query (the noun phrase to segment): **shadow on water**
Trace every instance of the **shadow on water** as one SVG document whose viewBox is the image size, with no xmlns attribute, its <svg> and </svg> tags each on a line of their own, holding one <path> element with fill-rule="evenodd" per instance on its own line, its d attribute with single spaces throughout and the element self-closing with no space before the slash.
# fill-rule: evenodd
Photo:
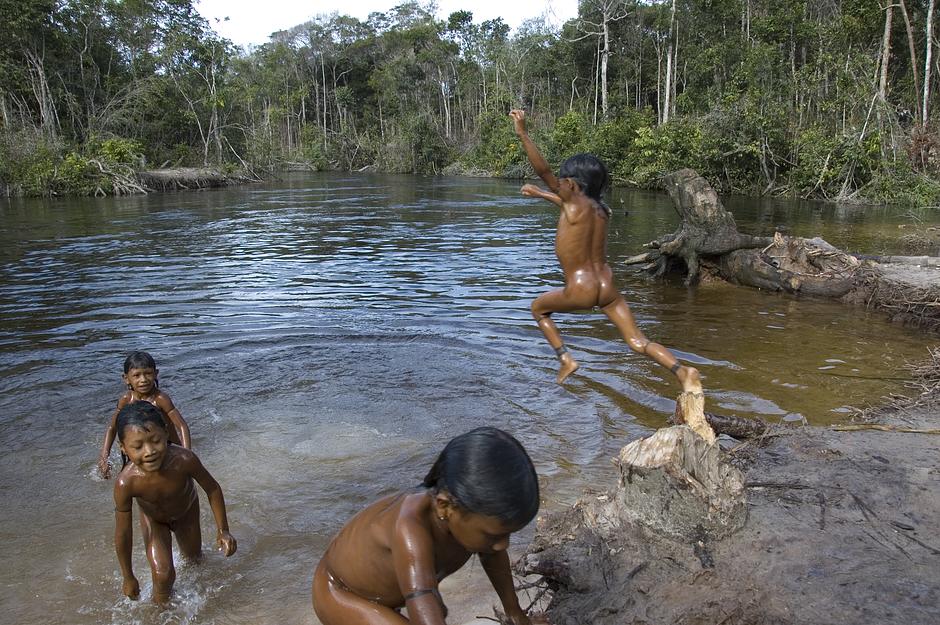
<svg viewBox="0 0 940 625">
<path fill-rule="evenodd" d="M 277 183 L 216 191 L 114 199 L 23 201 L 0 204 L 0 444 L 6 452 L 0 458 L 0 533 L 10 553 L 31 554 L 0 573 L 0 599 L 15 623 L 167 622 L 232 623 L 314 622 L 308 603 L 312 566 L 341 522 L 379 495 L 416 486 L 445 442 L 458 433 L 482 424 L 506 428 L 522 439 L 539 467 L 548 508 L 573 499 L 588 480 L 608 481 L 609 459 L 622 444 L 664 424 L 678 389 L 668 373 L 630 352 L 604 317 L 594 312 L 558 316 L 559 326 L 583 367 L 564 388 L 553 384 L 555 361 L 528 313 L 531 298 L 561 283 L 553 245 L 556 211 L 518 195 L 518 183 L 491 180 L 324 174 L 291 177 Z M 617 190 L 608 251 L 618 280 L 644 332 L 702 370 L 712 410 L 776 421 L 790 419 L 825 424 L 846 420 L 852 407 L 876 401 L 899 386 L 905 362 L 924 356 L 924 338 L 859 309 L 716 284 L 689 290 L 678 283 L 652 284 L 619 262 L 677 224 L 670 200 L 661 194 Z M 156 356 L 163 386 L 191 424 L 196 451 L 224 487 L 240 552 L 231 560 L 212 553 L 206 566 L 188 568 L 179 580 L 179 604 L 161 616 L 119 599 L 119 576 L 111 542 L 110 484 L 90 478 L 103 428 L 121 390 L 120 369 L 125 352 L 144 348 Z M 729 199 L 742 230 L 764 234 L 785 223 L 795 235 L 821 234 L 839 247 L 879 253 L 880 237 L 904 218 L 885 209 L 848 213 L 828 206 Z M 138 544 L 134 557 L 138 577 L 149 586 L 149 571 Z M 203 526 L 214 527 L 203 499 Z"/>
</svg>

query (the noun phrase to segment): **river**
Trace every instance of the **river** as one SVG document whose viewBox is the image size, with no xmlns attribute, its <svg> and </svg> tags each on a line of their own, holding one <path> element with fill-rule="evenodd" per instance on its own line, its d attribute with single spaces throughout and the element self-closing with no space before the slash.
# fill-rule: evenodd
<svg viewBox="0 0 940 625">
<path fill-rule="evenodd" d="M 0 529 L 5 555 L 0 577 L 0 601 L 10 623 L 82 625 L 96 623 L 314 623 L 308 590 L 313 568 L 333 532 L 354 512 L 381 495 L 417 485 L 447 439 L 483 423 L 512 431 L 529 450 L 542 478 L 545 510 L 570 503 L 591 482 L 605 489 L 613 474 L 609 460 L 622 445 L 665 423 L 679 388 L 668 372 L 629 351 L 602 314 L 558 315 L 559 325 L 581 367 L 564 387 L 554 384 L 555 358 L 528 313 L 531 298 L 562 283 L 553 248 L 556 208 L 518 195 L 518 182 L 380 175 L 304 174 L 271 183 L 212 191 L 123 198 L 0 201 L 0 467 Z M 660 193 L 614 190 L 608 255 L 642 331 L 702 371 L 710 411 L 819 425 L 849 420 L 854 407 L 877 403 L 906 379 L 905 363 L 926 357 L 924 335 L 885 322 L 881 315 L 832 303 L 717 284 L 688 289 L 676 280 L 654 284 L 620 262 L 678 223 L 670 200 Z M 127 351 L 148 350 L 158 361 L 161 388 L 171 396 L 192 428 L 194 449 L 224 489 L 239 553 L 227 560 L 210 551 L 203 566 L 181 566 L 174 605 L 166 613 L 122 598 L 114 549 L 111 486 L 93 470 L 105 425 L 122 390 L 121 367 Z M 889 253 L 899 225 L 911 220 L 903 211 L 729 197 L 741 231 L 763 235 L 784 224 L 793 235 L 821 235 L 835 245 L 857 252 Z M 444 590 L 466 604 L 481 585 L 478 564 Z M 151 585 L 137 532 L 134 564 L 146 596 Z M 203 496 L 203 533 L 207 541 L 215 529 Z"/>
</svg>

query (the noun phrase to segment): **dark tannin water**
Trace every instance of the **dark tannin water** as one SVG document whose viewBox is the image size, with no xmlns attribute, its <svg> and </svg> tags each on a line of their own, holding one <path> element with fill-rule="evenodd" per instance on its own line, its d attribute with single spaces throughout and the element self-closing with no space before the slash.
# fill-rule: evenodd
<svg viewBox="0 0 940 625">
<path fill-rule="evenodd" d="M 217 191 L 128 198 L 0 203 L 0 493 L 0 534 L 8 560 L 0 574 L 0 599 L 10 623 L 201 623 L 236 624 L 314 623 L 308 590 L 313 568 L 333 532 L 353 513 L 378 496 L 416 485 L 448 439 L 483 423 L 510 430 L 529 450 L 542 477 L 546 509 L 572 501 L 591 481 L 606 489 L 612 474 L 609 460 L 622 445 L 665 423 L 679 389 L 669 372 L 630 352 L 602 314 L 558 315 L 559 325 L 582 367 L 563 388 L 553 383 L 556 361 L 528 313 L 531 298 L 562 283 L 552 246 L 558 210 L 518 195 L 518 183 L 490 180 L 323 174 L 292 177 L 276 183 Z M 651 283 L 620 261 L 641 251 L 643 243 L 675 228 L 677 217 L 665 195 L 614 190 L 609 253 L 614 272 L 644 332 L 702 370 L 709 408 L 715 412 L 822 425 L 847 420 L 853 406 L 867 405 L 900 388 L 905 363 L 926 357 L 925 338 L 857 308 L 722 285 L 688 289 L 677 282 Z M 209 551 L 204 566 L 181 566 L 173 608 L 164 613 L 122 599 L 113 544 L 112 484 L 95 477 L 94 465 L 106 423 L 122 390 L 121 364 L 134 348 L 152 352 L 160 369 L 160 382 L 191 425 L 195 450 L 223 487 L 239 551 L 231 560 Z M 905 215 L 887 210 L 842 212 L 835 207 L 729 199 L 743 231 L 767 235 L 777 224 L 857 252 L 883 253 Z M 447 597 L 471 596 L 482 578 L 479 565 L 444 589 Z M 136 534 L 135 568 L 147 597 L 151 578 Z M 203 496 L 203 532 L 207 541 L 215 529 Z M 497 600 L 483 592 L 482 606 Z"/>
</svg>

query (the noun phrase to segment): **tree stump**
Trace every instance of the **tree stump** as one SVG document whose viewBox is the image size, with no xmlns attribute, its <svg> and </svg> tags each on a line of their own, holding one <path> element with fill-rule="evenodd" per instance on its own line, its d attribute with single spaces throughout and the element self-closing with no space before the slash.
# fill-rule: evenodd
<svg viewBox="0 0 940 625">
<path fill-rule="evenodd" d="M 720 539 L 743 526 L 746 516 L 744 480 L 740 471 L 723 461 L 718 446 L 708 442 L 685 424 L 661 429 L 651 436 L 624 446 L 619 455 L 620 480 L 606 516 L 638 524 L 686 541 L 699 541 L 704 536 Z"/>
<path fill-rule="evenodd" d="M 655 276 L 661 276 L 678 260 L 684 262 L 687 272 L 686 282 L 690 284 L 698 280 L 700 258 L 704 256 L 718 256 L 743 248 L 756 248 L 765 246 L 773 241 L 768 237 L 756 237 L 738 232 L 734 218 L 722 205 L 715 190 L 695 170 L 683 169 L 664 177 L 664 184 L 682 221 L 678 230 L 646 245 L 653 250 L 627 260 L 627 264 L 650 263 L 647 267 Z"/>
</svg>

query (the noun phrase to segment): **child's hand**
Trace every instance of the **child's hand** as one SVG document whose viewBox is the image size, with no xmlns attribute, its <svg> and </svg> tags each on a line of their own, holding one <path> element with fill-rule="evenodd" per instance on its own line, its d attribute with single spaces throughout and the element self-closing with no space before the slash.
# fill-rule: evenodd
<svg viewBox="0 0 940 625">
<path fill-rule="evenodd" d="M 99 472 L 103 479 L 110 479 L 110 471 L 111 467 L 109 459 L 106 457 L 101 457 L 98 461 L 98 468 Z"/>
<path fill-rule="evenodd" d="M 230 556 L 236 552 L 237 548 L 237 544 L 236 540 L 228 531 L 220 529 L 217 534 L 217 545 L 226 557 Z"/>
<path fill-rule="evenodd" d="M 523 195 L 530 197 L 540 197 L 542 191 L 536 185 L 530 184 L 525 184 L 520 190 Z"/>
<path fill-rule="evenodd" d="M 547 618 L 544 614 L 535 614 L 530 616 L 523 613 L 509 618 L 514 625 L 550 625 L 550 624 Z"/>
<path fill-rule="evenodd" d="M 525 111 L 521 109 L 512 109 L 509 114 L 512 118 L 514 123 L 514 129 L 517 135 L 521 136 L 526 134 Z"/>
<path fill-rule="evenodd" d="M 135 600 L 139 597 L 140 591 L 138 580 L 134 576 L 124 579 L 123 584 L 122 591 L 124 595 L 133 600 Z"/>
</svg>

